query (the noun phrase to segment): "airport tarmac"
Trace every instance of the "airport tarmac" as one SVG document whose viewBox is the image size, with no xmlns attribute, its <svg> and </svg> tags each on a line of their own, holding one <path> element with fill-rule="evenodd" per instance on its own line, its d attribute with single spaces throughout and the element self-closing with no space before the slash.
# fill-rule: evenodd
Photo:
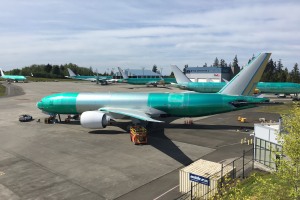
<svg viewBox="0 0 300 200">
<path fill-rule="evenodd" d="M 0 199 L 128 199 L 173 199 L 179 195 L 178 188 L 178 170 L 184 166 L 200 158 L 218 162 L 232 159 L 241 155 L 243 150 L 249 150 L 251 146 L 240 144 L 241 139 L 247 137 L 252 133 L 253 125 L 260 117 L 265 117 L 270 120 L 277 121 L 280 115 L 256 112 L 256 108 L 206 117 L 194 118 L 194 125 L 184 125 L 184 119 L 176 120 L 170 123 L 156 125 L 150 133 L 148 145 L 137 146 L 130 142 L 129 135 L 126 130 L 129 121 L 120 122 L 101 130 L 91 130 L 81 127 L 78 122 L 67 124 L 62 123 L 50 124 L 41 123 L 46 116 L 36 108 L 36 103 L 43 97 L 50 94 L 60 92 L 99 92 L 103 91 L 120 92 L 148 92 L 152 91 L 165 92 L 183 91 L 175 88 L 157 88 L 119 84 L 104 86 L 89 82 L 77 81 L 79 82 L 43 82 L 15 83 L 7 85 L 11 91 L 8 97 L 0 98 L 0 187 Z M 31 114 L 35 120 L 31 122 L 20 123 L 17 117 L 22 114 Z M 249 118 L 249 123 L 242 124 L 236 120 L 239 115 Z M 35 122 L 39 118 L 41 122 Z"/>
</svg>

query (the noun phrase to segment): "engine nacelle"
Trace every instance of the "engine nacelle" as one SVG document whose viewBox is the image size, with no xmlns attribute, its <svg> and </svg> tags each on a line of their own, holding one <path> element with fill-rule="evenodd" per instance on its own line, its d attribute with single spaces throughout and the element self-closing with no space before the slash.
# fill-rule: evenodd
<svg viewBox="0 0 300 200">
<path fill-rule="evenodd" d="M 108 116 L 104 113 L 100 111 L 86 111 L 81 114 L 80 121 L 82 126 L 86 128 L 95 129 L 100 129 L 104 128 L 108 125 L 110 121 L 110 117 Z"/>
</svg>

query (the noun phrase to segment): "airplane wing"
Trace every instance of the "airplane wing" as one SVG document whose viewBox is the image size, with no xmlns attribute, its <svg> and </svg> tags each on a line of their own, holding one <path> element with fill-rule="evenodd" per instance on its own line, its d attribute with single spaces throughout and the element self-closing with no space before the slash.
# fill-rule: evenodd
<svg viewBox="0 0 300 200">
<path fill-rule="evenodd" d="M 164 122 L 162 121 L 161 121 L 153 119 L 147 114 L 142 111 L 134 110 L 130 109 L 118 108 L 105 107 L 98 110 L 103 111 L 105 111 L 111 113 L 122 115 L 134 118 L 145 121 L 154 122 Z"/>
</svg>

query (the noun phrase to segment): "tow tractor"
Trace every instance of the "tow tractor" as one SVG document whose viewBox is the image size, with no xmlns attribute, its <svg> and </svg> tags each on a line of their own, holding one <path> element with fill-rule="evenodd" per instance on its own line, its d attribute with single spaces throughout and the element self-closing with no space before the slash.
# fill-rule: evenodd
<svg viewBox="0 0 300 200">
<path fill-rule="evenodd" d="M 142 126 L 136 125 L 135 126 L 131 126 L 130 129 L 130 138 L 132 142 L 136 145 L 139 144 L 147 144 L 147 129 Z"/>
</svg>

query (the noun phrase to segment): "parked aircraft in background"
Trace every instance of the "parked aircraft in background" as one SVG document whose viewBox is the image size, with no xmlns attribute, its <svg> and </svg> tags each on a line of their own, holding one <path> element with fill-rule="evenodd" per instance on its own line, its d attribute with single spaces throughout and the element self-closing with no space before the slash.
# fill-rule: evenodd
<svg viewBox="0 0 300 200">
<path fill-rule="evenodd" d="M 110 92 L 102 93 L 83 93 L 71 92 L 54 94 L 44 97 L 37 103 L 37 107 L 41 110 L 51 115 L 62 114 L 81 114 L 80 121 L 82 126 L 86 128 L 99 129 L 105 128 L 109 124 L 111 119 L 130 118 L 133 123 L 148 122 L 163 122 L 153 118 L 170 116 L 179 117 L 193 117 L 210 115 L 220 113 L 228 112 L 251 107 L 257 104 L 263 104 L 269 101 L 267 98 L 262 98 L 251 96 L 263 72 L 270 57 L 271 53 L 262 53 L 251 61 L 249 65 L 237 75 L 225 86 L 217 93 L 197 93 L 193 92 L 177 93 L 114 93 Z"/>
<path fill-rule="evenodd" d="M 213 93 L 217 92 L 223 87 L 226 85 L 226 82 L 193 82 L 176 66 L 172 65 L 171 68 L 175 76 L 177 83 L 178 84 L 171 84 L 182 89 L 199 92 L 206 93 Z M 296 94 L 300 93 L 300 84 L 296 83 L 282 82 L 259 82 L 257 85 L 256 89 L 257 89 L 255 93 L 262 93 L 281 94 Z"/>
<path fill-rule="evenodd" d="M 107 81 L 106 83 L 113 77 L 111 76 L 94 76 L 96 75 L 90 76 L 85 76 L 77 75 L 69 68 L 67 68 L 69 74 L 68 78 L 79 80 L 83 80 L 87 81 L 96 82 L 97 80 L 102 83 L 103 82 Z"/>
<path fill-rule="evenodd" d="M 165 82 L 161 75 L 159 79 L 157 78 L 129 78 L 125 72 L 119 67 L 118 68 L 118 69 L 123 78 L 122 80 L 124 80 L 121 82 L 125 82 L 129 84 L 144 84 L 148 86 L 152 86 L 157 87 L 159 85 L 165 85 Z"/>
<path fill-rule="evenodd" d="M 12 81 L 17 82 L 21 81 L 24 82 L 26 81 L 26 77 L 21 75 L 5 75 L 2 69 L 0 69 L 1 73 L 1 78 L 6 79 L 8 81 Z"/>
<path fill-rule="evenodd" d="M 160 76 L 159 74 L 160 78 L 129 78 L 123 70 L 119 67 L 118 66 L 119 71 L 123 78 L 122 82 L 127 82 L 125 83 L 131 84 L 142 85 L 153 86 L 158 87 L 156 86 L 161 85 L 170 84 L 171 82 L 175 82 L 177 81 L 173 78 L 162 78 L 161 74 Z"/>
</svg>

